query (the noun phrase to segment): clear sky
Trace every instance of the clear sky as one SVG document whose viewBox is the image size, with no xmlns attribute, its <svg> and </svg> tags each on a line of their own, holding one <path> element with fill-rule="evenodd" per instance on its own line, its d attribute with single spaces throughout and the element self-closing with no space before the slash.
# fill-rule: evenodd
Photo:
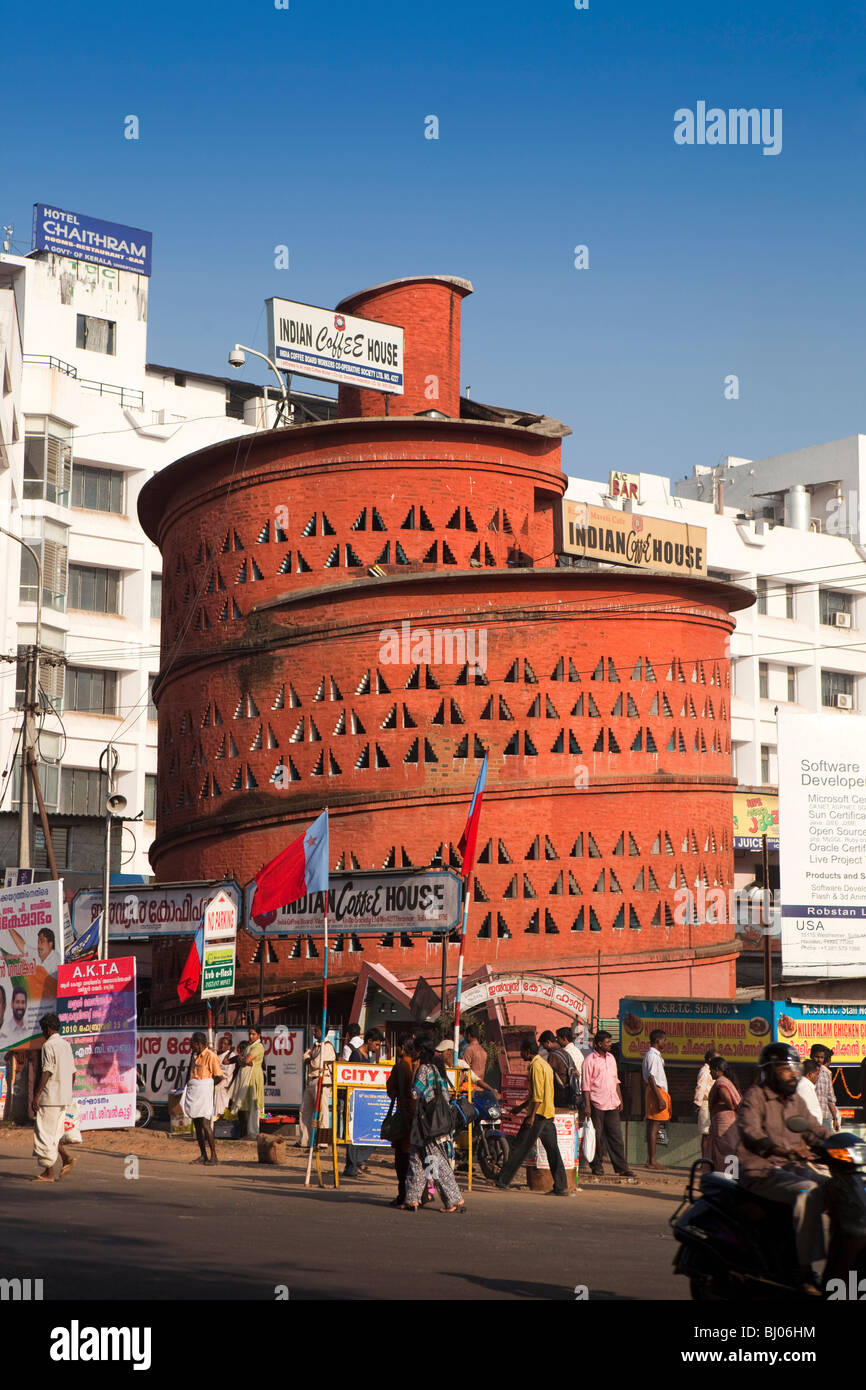
<svg viewBox="0 0 866 1390">
<path fill-rule="evenodd" d="M 222 375 L 234 340 L 266 348 L 263 300 L 271 294 L 328 307 L 350 291 L 397 276 L 433 272 L 466 276 L 476 289 L 463 308 L 463 382 L 477 399 L 557 415 L 574 430 L 563 454 L 568 472 L 602 478 L 611 467 L 681 476 L 726 454 L 758 457 L 865 430 L 863 353 L 866 111 L 865 13 L 847 0 L 824 7 L 800 0 L 670 0 L 663 5 L 626 0 L 591 0 L 584 11 L 569 1 L 290 0 L 286 10 L 267 0 L 127 6 L 96 0 L 77 10 L 50 1 L 38 8 L 8 7 L 0 30 L 0 221 L 13 224 L 19 249 L 29 250 L 31 207 L 37 200 L 154 232 L 148 356 L 153 361 Z M 782 108 L 782 150 L 766 156 L 760 146 L 675 144 L 674 111 L 710 107 Z M 290 269 L 274 269 L 274 246 L 289 246 Z M 127 115 L 139 116 L 140 139 L 123 138 Z M 589 247 L 589 268 L 574 269 L 574 246 Z M 727 375 L 739 377 L 739 399 L 724 399 Z M 428 115 L 439 117 L 439 139 L 424 138 Z M 249 362 L 243 376 L 264 379 Z"/>
</svg>

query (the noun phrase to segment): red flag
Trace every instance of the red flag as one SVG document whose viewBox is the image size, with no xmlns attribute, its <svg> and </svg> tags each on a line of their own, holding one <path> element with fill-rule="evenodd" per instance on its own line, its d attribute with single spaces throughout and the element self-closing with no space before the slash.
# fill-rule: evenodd
<svg viewBox="0 0 866 1390">
<path fill-rule="evenodd" d="M 311 893 L 328 891 L 329 835 L 328 813 L 326 809 L 301 837 L 293 842 L 265 866 L 256 877 L 256 886 L 249 916 L 255 917 L 291 904 Z"/>
<path fill-rule="evenodd" d="M 180 1002 L 185 1002 L 197 992 L 200 983 L 203 951 L 203 922 L 197 931 L 185 964 L 177 985 L 177 992 Z"/>
<path fill-rule="evenodd" d="M 466 825 L 458 847 L 463 857 L 462 873 L 465 878 L 470 874 L 474 863 L 483 794 L 486 783 L 488 756 L 486 751 L 477 780 Z"/>
</svg>

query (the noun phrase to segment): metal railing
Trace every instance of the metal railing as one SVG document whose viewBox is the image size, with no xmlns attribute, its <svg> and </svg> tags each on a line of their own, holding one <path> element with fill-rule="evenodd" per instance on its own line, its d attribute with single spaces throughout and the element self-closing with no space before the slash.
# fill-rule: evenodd
<svg viewBox="0 0 866 1390">
<path fill-rule="evenodd" d="M 139 409 L 143 409 L 144 402 L 143 391 L 79 377 L 77 367 L 51 355 L 25 354 L 23 358 L 24 365 L 47 366 L 53 370 L 57 370 L 76 380 L 83 389 L 95 392 L 101 396 L 108 396 L 118 400 L 121 405 Z"/>
</svg>

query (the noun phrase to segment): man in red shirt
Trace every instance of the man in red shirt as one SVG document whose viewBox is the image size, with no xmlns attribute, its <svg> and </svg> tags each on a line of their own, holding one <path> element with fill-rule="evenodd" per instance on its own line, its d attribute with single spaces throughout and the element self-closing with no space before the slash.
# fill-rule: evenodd
<svg viewBox="0 0 866 1390">
<path fill-rule="evenodd" d="M 599 1031 L 593 1040 L 593 1051 L 585 1058 L 582 1071 L 582 1082 L 586 1122 L 591 1121 L 595 1130 L 596 1148 L 590 1171 L 596 1176 L 603 1176 L 603 1159 L 606 1146 L 616 1173 L 629 1182 L 637 1182 L 636 1175 L 629 1169 L 623 1143 L 620 1118 L 623 1102 L 616 1061 L 611 1051 L 612 1037 L 609 1032 Z"/>
</svg>

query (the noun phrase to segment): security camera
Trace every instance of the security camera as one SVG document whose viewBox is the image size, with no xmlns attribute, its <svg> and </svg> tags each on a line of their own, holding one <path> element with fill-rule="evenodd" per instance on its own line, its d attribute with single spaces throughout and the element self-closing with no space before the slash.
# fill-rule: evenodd
<svg viewBox="0 0 866 1390">
<path fill-rule="evenodd" d="M 245 353 L 236 345 L 230 352 L 228 356 L 229 365 L 236 369 L 242 367 L 245 363 Z"/>
<path fill-rule="evenodd" d="M 126 808 L 127 804 L 127 798 L 121 794 L 115 793 L 108 797 L 106 803 L 106 808 L 109 813 L 113 815 L 120 815 Z"/>
</svg>

